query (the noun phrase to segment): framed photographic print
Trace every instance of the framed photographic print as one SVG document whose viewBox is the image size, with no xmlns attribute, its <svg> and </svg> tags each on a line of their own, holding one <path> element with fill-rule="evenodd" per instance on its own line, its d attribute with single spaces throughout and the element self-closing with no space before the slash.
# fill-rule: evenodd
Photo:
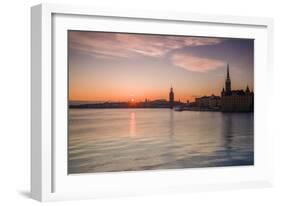
<svg viewBox="0 0 281 206">
<path fill-rule="evenodd" d="M 42 201 L 116 196 L 133 194 L 168 193 L 183 191 L 198 191 L 219 189 L 272 186 L 272 135 L 268 127 L 268 117 L 270 113 L 270 92 L 272 73 L 272 20 L 265 18 L 218 16 L 201 15 L 177 13 L 153 13 L 145 11 L 127 11 L 44 4 L 32 7 L 32 149 L 31 154 L 32 170 L 31 193 L 33 198 Z"/>
</svg>

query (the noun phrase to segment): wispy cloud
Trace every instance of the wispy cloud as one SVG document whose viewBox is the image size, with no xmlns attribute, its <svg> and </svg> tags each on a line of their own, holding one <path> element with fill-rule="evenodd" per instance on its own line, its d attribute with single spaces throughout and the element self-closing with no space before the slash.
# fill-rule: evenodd
<svg viewBox="0 0 281 206">
<path fill-rule="evenodd" d="M 104 37 L 103 33 L 89 32 L 73 32 L 75 31 L 69 33 L 69 45 L 70 49 L 81 52 L 85 54 L 92 55 L 96 57 L 106 58 L 119 57 L 129 57 L 129 55 L 128 54 L 124 52 L 120 52 L 120 47 L 116 41 L 115 39 L 115 35 L 110 33 L 107 34 L 107 38 Z"/>
<path fill-rule="evenodd" d="M 186 47 L 193 47 L 211 45 L 222 43 L 223 39 L 217 38 L 186 37 L 174 36 L 152 35 L 145 35 L 113 33 L 91 32 L 87 32 L 71 31 L 69 37 L 70 45 L 70 49 L 71 49 L 92 55 L 96 57 L 105 58 L 127 58 L 131 57 L 135 55 L 139 55 L 151 57 L 162 57 L 169 52 L 169 51 Z"/>
<path fill-rule="evenodd" d="M 196 72 L 206 72 L 214 70 L 219 68 L 225 65 L 225 62 L 224 62 L 220 60 L 207 58 L 199 57 L 184 53 L 176 53 L 171 56 L 171 60 L 174 65 L 180 67 L 189 71 Z"/>
</svg>

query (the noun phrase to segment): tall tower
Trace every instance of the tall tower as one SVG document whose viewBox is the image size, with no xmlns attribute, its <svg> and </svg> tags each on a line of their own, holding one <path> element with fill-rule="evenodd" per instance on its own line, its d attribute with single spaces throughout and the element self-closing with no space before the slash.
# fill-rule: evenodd
<svg viewBox="0 0 281 206">
<path fill-rule="evenodd" d="M 230 95 L 231 93 L 231 82 L 229 72 L 229 64 L 227 64 L 227 77 L 225 83 L 225 91 L 226 95 Z"/>
<path fill-rule="evenodd" d="M 245 91 L 247 95 L 248 94 L 250 93 L 250 88 L 249 90 L 248 84 Z"/>
<path fill-rule="evenodd" d="M 172 86 L 170 89 L 169 98 L 170 107 L 173 108 L 174 104 L 174 94 Z"/>
</svg>

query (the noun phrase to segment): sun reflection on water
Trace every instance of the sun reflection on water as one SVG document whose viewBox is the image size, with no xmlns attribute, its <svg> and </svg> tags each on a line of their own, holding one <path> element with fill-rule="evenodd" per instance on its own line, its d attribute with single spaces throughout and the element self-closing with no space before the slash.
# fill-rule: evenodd
<svg viewBox="0 0 281 206">
<path fill-rule="evenodd" d="M 135 112 L 130 112 L 130 137 L 135 137 L 136 135 L 136 116 Z"/>
</svg>

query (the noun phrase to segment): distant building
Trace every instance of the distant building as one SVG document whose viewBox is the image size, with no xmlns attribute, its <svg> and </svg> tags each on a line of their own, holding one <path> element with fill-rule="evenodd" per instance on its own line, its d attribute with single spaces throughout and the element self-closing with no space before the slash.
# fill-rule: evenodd
<svg viewBox="0 0 281 206">
<path fill-rule="evenodd" d="M 168 103 L 166 99 L 156 99 L 152 101 L 151 102 L 151 103 L 158 104 L 167 104 Z"/>
<path fill-rule="evenodd" d="M 217 108 L 221 106 L 221 98 L 218 96 L 212 95 L 210 96 L 206 96 L 200 97 L 195 99 L 195 104 L 197 107 L 204 108 Z"/>
<path fill-rule="evenodd" d="M 216 108 L 221 107 L 221 97 L 219 96 L 211 95 L 209 99 L 209 108 Z"/>
<path fill-rule="evenodd" d="M 243 90 L 231 90 L 231 81 L 229 71 L 229 64 L 227 64 L 227 75 L 225 83 L 225 88 L 222 89 L 221 96 L 221 111 L 226 112 L 253 112 L 254 106 L 254 93 L 250 91 L 249 87 L 247 86 L 245 91 Z"/>
<path fill-rule="evenodd" d="M 197 107 L 208 107 L 208 97 L 206 96 L 201 97 L 195 98 L 195 102 Z"/>
<path fill-rule="evenodd" d="M 172 86 L 170 89 L 169 98 L 170 108 L 173 108 L 174 104 L 174 94 Z"/>
</svg>

